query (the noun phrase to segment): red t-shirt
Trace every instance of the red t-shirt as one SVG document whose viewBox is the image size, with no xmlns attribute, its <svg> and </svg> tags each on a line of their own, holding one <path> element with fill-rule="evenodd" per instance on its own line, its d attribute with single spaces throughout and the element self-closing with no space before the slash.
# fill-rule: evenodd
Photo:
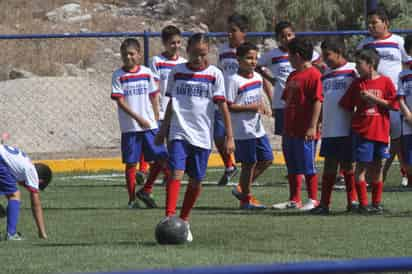
<svg viewBox="0 0 412 274">
<path fill-rule="evenodd" d="M 399 103 L 396 98 L 396 90 L 392 82 L 388 77 L 382 75 L 375 79 L 365 79 L 359 78 L 353 81 L 351 85 L 341 99 L 339 103 L 342 107 L 350 111 L 354 111 L 351 124 L 352 130 L 366 139 L 385 143 L 389 143 L 389 131 L 390 127 L 389 110 L 381 106 L 374 104 L 370 104 L 361 98 L 360 93 L 361 91 L 365 91 L 385 100 L 389 101 L 390 104 L 393 109 L 399 109 Z"/>
<path fill-rule="evenodd" d="M 311 67 L 302 71 L 293 71 L 288 77 L 282 97 L 285 102 L 284 115 L 284 134 L 288 136 L 299 137 L 304 138 L 312 119 L 314 107 L 314 103 L 317 101 L 323 101 L 322 89 L 321 74 L 315 67 Z M 320 135 L 318 131 L 316 138 L 318 139 Z"/>
</svg>

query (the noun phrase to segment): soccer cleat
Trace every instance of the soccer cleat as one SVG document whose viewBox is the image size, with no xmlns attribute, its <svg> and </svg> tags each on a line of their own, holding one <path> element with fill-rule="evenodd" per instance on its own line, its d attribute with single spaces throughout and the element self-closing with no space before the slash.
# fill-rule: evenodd
<svg viewBox="0 0 412 274">
<path fill-rule="evenodd" d="M 243 194 L 241 190 L 241 186 L 239 184 L 237 185 L 236 186 L 232 188 L 232 192 L 231 192 L 233 196 L 237 198 L 238 200 L 242 200 L 243 198 Z"/>
<path fill-rule="evenodd" d="M 226 169 L 224 173 L 218 182 L 219 187 L 220 186 L 224 186 L 227 185 L 230 181 L 238 172 L 238 170 L 236 166 L 231 167 L 233 168 Z"/>
<path fill-rule="evenodd" d="M 302 203 L 300 202 L 290 201 L 288 201 L 286 202 L 274 204 L 272 205 L 272 209 L 280 210 L 287 209 L 298 209 L 302 207 Z"/>
<path fill-rule="evenodd" d="M 369 209 L 370 212 L 368 213 L 373 214 L 378 214 L 376 215 L 382 214 L 384 213 L 384 209 L 383 205 L 379 204 L 375 204 L 377 205 L 371 205 Z"/>
<path fill-rule="evenodd" d="M 189 222 L 185 221 L 186 226 L 187 230 L 187 237 L 186 242 L 190 243 L 191 242 L 193 241 L 193 237 L 192 233 L 190 229 L 190 225 Z"/>
<path fill-rule="evenodd" d="M 401 186 L 404 187 L 408 187 L 408 178 L 406 177 L 402 177 L 401 182 Z"/>
<path fill-rule="evenodd" d="M 137 192 L 136 193 L 136 197 L 141 200 L 145 204 L 147 208 L 156 208 L 158 207 L 155 201 L 152 193 L 147 193 L 142 189 L 141 189 Z"/>
<path fill-rule="evenodd" d="M 137 200 L 133 201 L 130 201 L 128 204 L 128 208 L 131 209 L 136 209 L 140 208 L 140 206 Z"/>
<path fill-rule="evenodd" d="M 320 205 L 316 207 L 310 210 L 309 209 L 309 213 L 316 215 L 328 215 L 329 213 L 329 209 L 330 208 L 326 207 Z"/>
<path fill-rule="evenodd" d="M 333 185 L 333 189 L 336 190 L 345 190 L 346 188 L 344 177 L 340 175 L 338 175 L 336 179 L 336 183 Z"/>
<path fill-rule="evenodd" d="M 142 172 L 143 171 L 138 171 L 136 174 L 136 184 L 139 185 L 143 185 L 146 179 L 146 173 Z"/>
<path fill-rule="evenodd" d="M 358 211 L 359 207 L 359 203 L 356 201 L 352 201 L 351 204 L 346 207 L 346 212 L 351 213 L 356 213 Z"/>
<path fill-rule="evenodd" d="M 298 208 L 302 211 L 309 211 L 313 209 L 319 205 L 319 201 L 315 200 L 309 199 L 307 203 L 306 203 L 300 208 Z"/>
<path fill-rule="evenodd" d="M 0 204 L 0 218 L 3 218 L 7 216 L 7 212 L 5 208 Z"/>
<path fill-rule="evenodd" d="M 360 214 L 370 214 L 371 212 L 371 208 L 368 206 L 359 205 L 357 212 Z"/>
<path fill-rule="evenodd" d="M 262 204 L 256 199 L 252 197 L 250 200 L 251 201 L 245 202 L 241 201 L 240 204 L 240 209 L 249 210 L 257 210 L 266 209 L 266 206 Z"/>
<path fill-rule="evenodd" d="M 7 234 L 5 240 L 8 241 L 19 241 L 24 240 L 24 239 L 21 233 L 17 232 L 16 233 L 12 235 L 8 233 Z"/>
</svg>

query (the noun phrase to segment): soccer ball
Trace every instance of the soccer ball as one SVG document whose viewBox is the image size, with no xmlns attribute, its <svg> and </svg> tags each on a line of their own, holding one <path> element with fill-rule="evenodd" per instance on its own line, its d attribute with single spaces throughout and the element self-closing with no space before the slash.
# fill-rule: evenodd
<svg viewBox="0 0 412 274">
<path fill-rule="evenodd" d="M 174 216 L 170 217 L 167 217 L 160 222 L 156 227 L 155 231 L 155 235 L 156 239 L 159 244 L 171 244 L 173 245 L 182 244 L 186 242 L 188 234 L 188 230 L 186 224 L 181 218 Z"/>
</svg>

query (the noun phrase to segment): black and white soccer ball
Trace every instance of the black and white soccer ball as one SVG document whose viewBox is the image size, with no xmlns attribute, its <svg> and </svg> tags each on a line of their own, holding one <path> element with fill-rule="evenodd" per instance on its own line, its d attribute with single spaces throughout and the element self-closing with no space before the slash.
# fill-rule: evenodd
<svg viewBox="0 0 412 274">
<path fill-rule="evenodd" d="M 188 230 L 185 222 L 180 218 L 175 216 L 171 216 L 163 219 L 156 227 L 155 232 L 156 241 L 160 244 L 165 244 L 176 245 L 185 243 L 187 239 L 188 235 Z"/>
</svg>

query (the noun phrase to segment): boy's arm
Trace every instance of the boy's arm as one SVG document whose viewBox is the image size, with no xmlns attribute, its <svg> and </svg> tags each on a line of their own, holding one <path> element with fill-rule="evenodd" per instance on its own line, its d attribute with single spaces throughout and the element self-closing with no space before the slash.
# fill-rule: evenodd
<svg viewBox="0 0 412 274">
<path fill-rule="evenodd" d="M 148 129 L 150 128 L 150 122 L 144 119 L 139 115 L 134 112 L 127 104 L 124 99 L 124 97 L 118 97 L 115 99 L 117 103 L 119 108 L 120 108 L 124 111 L 134 119 L 135 119 L 138 124 L 143 128 Z"/>
<path fill-rule="evenodd" d="M 321 101 L 317 100 L 314 102 L 313 109 L 313 116 L 312 114 L 310 125 L 306 132 L 305 137 L 306 140 L 314 140 L 316 136 L 317 132 L 319 119 L 321 111 L 321 107 L 322 105 Z"/>
<path fill-rule="evenodd" d="M 232 112 L 259 112 L 259 111 L 261 108 L 262 103 L 256 103 L 244 105 L 245 104 L 237 104 L 233 103 L 228 105 L 228 109 Z"/>
<path fill-rule="evenodd" d="M 166 137 L 168 135 L 170 126 L 173 109 L 172 102 L 173 98 L 170 98 L 170 99 L 167 106 L 163 122 L 162 122 L 158 132 L 156 135 L 155 140 L 155 144 L 158 145 L 164 144 L 164 140 Z"/>
<path fill-rule="evenodd" d="M 232 126 L 231 122 L 230 115 L 227 103 L 224 101 L 219 101 L 218 103 L 219 109 L 222 114 L 225 126 L 226 132 L 226 138 L 225 143 L 226 153 L 229 154 L 233 153 L 233 152 L 235 148 L 233 135 Z"/>
<path fill-rule="evenodd" d="M 369 93 L 366 91 L 361 91 L 360 94 L 361 98 L 366 101 L 372 104 L 375 104 L 390 110 L 398 110 L 398 108 L 394 107 L 393 100 L 386 100 L 382 98 L 374 96 L 374 95 Z"/>
<path fill-rule="evenodd" d="M 160 107 L 160 97 L 159 92 L 155 92 L 157 93 L 152 94 L 149 96 L 153 109 L 155 117 L 155 120 L 158 121 L 160 116 L 159 117 Z"/>
<path fill-rule="evenodd" d="M 43 212 L 40 199 L 40 196 L 38 192 L 30 192 L 31 204 L 32 213 L 36 223 L 38 230 L 38 232 L 39 238 L 46 239 L 47 239 L 47 237 L 44 220 Z"/>
<path fill-rule="evenodd" d="M 412 114 L 408 106 L 405 101 L 404 97 L 402 95 L 399 99 L 400 109 L 406 121 L 410 124 L 412 124 Z"/>
</svg>

